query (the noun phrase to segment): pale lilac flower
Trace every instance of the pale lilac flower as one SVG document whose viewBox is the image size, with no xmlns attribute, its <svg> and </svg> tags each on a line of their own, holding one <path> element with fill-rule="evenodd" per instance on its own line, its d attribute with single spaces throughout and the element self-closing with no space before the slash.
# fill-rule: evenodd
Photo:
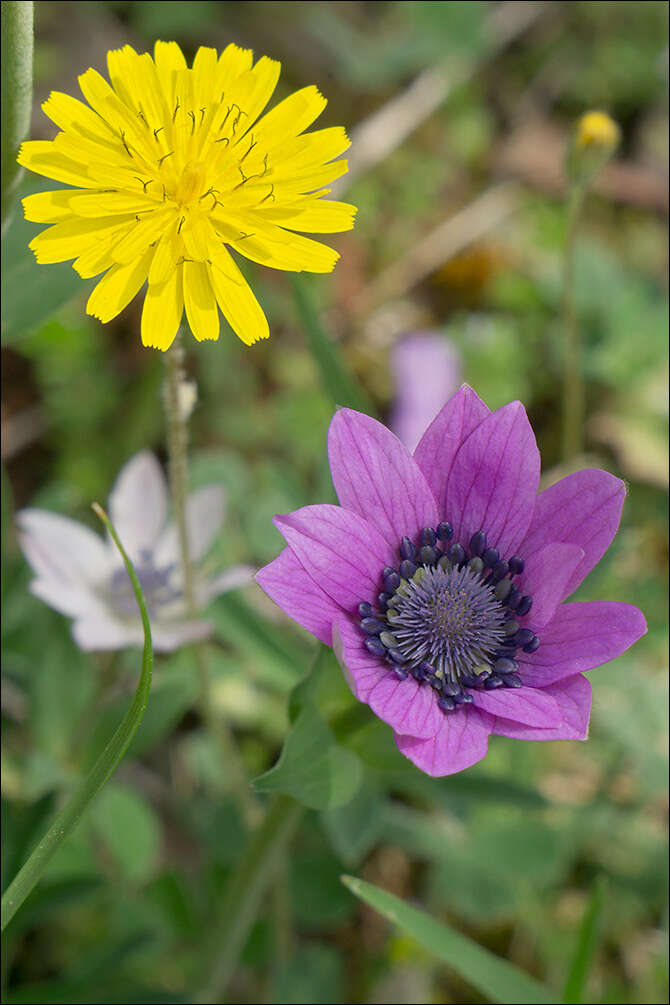
<svg viewBox="0 0 670 1005">
<path fill-rule="evenodd" d="M 76 643 L 84 650 L 114 650 L 143 644 L 143 633 L 137 605 L 130 580 L 118 552 L 109 536 L 105 539 L 78 522 L 47 511 L 27 508 L 17 514 L 20 545 L 36 576 L 30 585 L 31 592 L 57 611 L 74 619 L 72 629 Z M 211 630 L 209 622 L 187 618 L 183 594 L 176 527 L 167 521 L 168 495 L 166 481 L 156 457 L 146 450 L 135 455 L 120 471 L 110 496 L 108 511 L 112 522 L 135 567 L 142 586 L 151 622 L 153 644 L 156 651 L 169 651 L 207 637 Z M 187 504 L 187 522 L 192 562 L 197 563 L 204 558 L 222 526 L 225 494 L 221 485 L 209 485 L 190 494 Z M 212 577 L 196 570 L 195 588 L 199 610 L 217 596 L 249 582 L 254 572 L 247 566 L 234 566 Z"/>
<path fill-rule="evenodd" d="M 541 459 L 523 406 L 516 401 L 492 413 L 471 389 L 465 386 L 450 399 L 426 431 L 412 456 L 386 427 L 364 415 L 344 408 L 333 417 L 328 438 L 331 473 L 341 505 L 310 505 L 274 520 L 289 545 L 256 579 L 281 608 L 323 642 L 334 647 L 353 693 L 393 728 L 398 748 L 422 770 L 437 777 L 461 770 L 485 757 L 490 733 L 528 740 L 586 739 L 592 694 L 584 673 L 618 656 L 646 631 L 645 619 L 636 607 L 621 602 L 564 603 L 603 555 L 617 530 L 625 492 L 624 483 L 602 470 L 588 469 L 569 476 L 537 495 Z"/>
<path fill-rule="evenodd" d="M 395 343 L 391 352 L 391 367 L 395 388 L 395 398 L 389 422 L 389 426 L 409 451 L 413 451 L 430 422 L 434 419 L 446 401 L 457 389 L 461 380 L 461 365 L 460 354 L 456 346 L 446 338 L 433 331 L 421 331 L 402 338 Z"/>
</svg>

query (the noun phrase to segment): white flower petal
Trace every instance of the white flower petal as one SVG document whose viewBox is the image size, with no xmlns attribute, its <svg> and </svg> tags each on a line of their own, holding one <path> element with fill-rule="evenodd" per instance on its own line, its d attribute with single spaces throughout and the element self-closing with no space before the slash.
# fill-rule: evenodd
<svg viewBox="0 0 670 1005">
<path fill-rule="evenodd" d="M 87 527 L 60 515 L 37 509 L 24 509 L 17 514 L 16 521 L 19 533 L 19 540 L 25 556 L 40 580 L 52 582 L 62 587 L 85 588 L 90 584 L 96 584 L 105 579 L 109 570 L 109 555 L 103 540 Z"/>
<path fill-rule="evenodd" d="M 244 565 L 235 565 L 214 577 L 199 584 L 197 590 L 199 604 L 204 607 L 216 597 L 237 588 L 248 585 L 253 579 L 256 570 L 250 566 Z"/>
<path fill-rule="evenodd" d="M 223 522 L 225 506 L 225 488 L 221 485 L 209 485 L 197 490 L 189 495 L 186 508 L 189 551 L 192 562 L 197 562 L 207 553 L 220 529 Z M 158 567 L 179 562 L 179 546 L 176 526 L 172 522 L 161 536 L 155 550 L 155 561 Z"/>
<path fill-rule="evenodd" d="M 166 481 L 157 459 L 149 450 L 143 450 L 128 461 L 119 473 L 109 498 L 109 515 L 123 545 L 133 559 L 137 558 L 142 550 L 152 551 L 166 520 L 168 498 Z"/>
<path fill-rule="evenodd" d="M 85 651 L 118 650 L 133 646 L 143 646 L 143 634 L 139 618 L 137 625 L 116 620 L 110 617 L 87 616 L 74 622 L 72 626 L 72 634 L 78 646 Z"/>
<path fill-rule="evenodd" d="M 71 617 L 106 617 L 108 613 L 107 609 L 93 591 L 85 588 L 71 587 L 52 579 L 43 579 L 37 578 L 31 582 L 29 586 L 30 592 L 58 612 Z"/>
</svg>

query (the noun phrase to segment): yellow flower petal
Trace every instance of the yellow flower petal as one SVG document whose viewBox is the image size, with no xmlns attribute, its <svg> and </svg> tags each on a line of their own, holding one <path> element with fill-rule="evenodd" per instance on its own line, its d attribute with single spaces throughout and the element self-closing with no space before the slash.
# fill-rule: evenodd
<svg viewBox="0 0 670 1005">
<path fill-rule="evenodd" d="M 91 278 L 110 268 L 114 263 L 112 252 L 117 240 L 116 232 L 114 232 L 104 240 L 97 240 L 86 249 L 72 264 L 72 268 L 84 279 Z"/>
<path fill-rule="evenodd" d="M 186 260 L 183 265 L 184 275 L 184 299 L 187 317 L 192 333 L 198 341 L 209 340 L 217 340 L 219 336 L 219 317 L 217 303 L 209 277 L 207 266 L 201 262 L 194 262 Z"/>
<path fill-rule="evenodd" d="M 297 167 L 303 173 L 308 166 L 325 164 L 344 153 L 350 146 L 351 142 L 344 128 L 340 127 L 329 127 L 324 129 L 302 134 L 293 138 L 283 145 L 281 160 L 278 166 L 285 173 L 290 166 Z"/>
<path fill-rule="evenodd" d="M 119 314 L 130 302 L 140 289 L 147 277 L 147 271 L 151 253 L 147 252 L 143 257 L 127 265 L 113 265 L 93 289 L 86 306 L 87 313 L 105 323 Z"/>
<path fill-rule="evenodd" d="M 324 234 L 342 232 L 353 229 L 357 208 L 344 202 L 328 201 L 319 199 L 313 201 L 306 207 L 268 209 L 262 208 L 258 210 L 259 215 L 268 221 L 289 229 L 303 232 Z"/>
<path fill-rule="evenodd" d="M 272 96 L 277 84 L 282 64 L 265 56 L 257 61 L 253 68 L 235 81 L 232 90 L 232 96 L 234 100 L 244 112 L 243 118 L 240 124 L 241 130 L 240 139 L 252 127 Z"/>
<path fill-rule="evenodd" d="M 250 345 L 261 339 L 266 339 L 269 335 L 268 322 L 259 304 L 238 267 L 225 249 L 221 248 L 220 252 L 207 267 L 211 283 L 221 310 L 232 329 L 245 344 Z"/>
<path fill-rule="evenodd" d="M 164 351 L 170 347 L 177 333 L 184 309 L 183 286 L 183 265 L 179 265 L 164 283 L 148 286 L 141 319 L 141 336 L 143 345 L 160 349 Z"/>
<path fill-rule="evenodd" d="M 137 195 L 125 192 L 70 192 L 70 212 L 80 217 L 94 218 L 103 216 L 137 214 L 160 207 L 161 204 L 143 196 L 141 190 Z"/>
<path fill-rule="evenodd" d="M 339 253 L 319 242 L 284 231 L 281 242 L 267 239 L 267 229 L 246 238 L 229 242 L 234 249 L 251 260 L 266 266 L 285 271 L 305 271 L 315 273 L 326 273 L 331 272 L 339 258 Z"/>
<path fill-rule="evenodd" d="M 119 263 L 124 264 L 143 254 L 147 247 L 159 238 L 165 228 L 176 217 L 173 209 L 152 211 L 139 219 L 135 219 L 130 229 L 116 247 L 113 254 L 114 260 Z"/>
<path fill-rule="evenodd" d="M 305 129 L 319 116 L 326 106 L 327 101 L 315 86 L 309 86 L 295 92 L 266 114 L 258 123 L 258 130 L 268 148 L 272 149 L 300 133 Z"/>
<path fill-rule="evenodd" d="M 43 231 L 30 242 L 29 247 L 34 251 L 37 262 L 41 264 L 51 264 L 76 258 L 97 243 L 113 233 L 122 234 L 132 226 L 131 220 L 116 217 L 91 220 L 72 218 L 59 222 Z"/>
<path fill-rule="evenodd" d="M 74 193 L 71 189 L 37 193 L 23 198 L 22 202 L 24 209 L 25 219 L 32 222 L 43 223 L 55 223 L 72 216 L 69 206 L 69 201 Z"/>
<path fill-rule="evenodd" d="M 99 187 L 98 183 L 89 176 L 86 165 L 71 159 L 58 152 L 54 147 L 53 141 L 26 141 L 21 145 L 17 159 L 22 166 L 36 173 L 63 183 L 86 188 L 92 188 Z"/>
<path fill-rule="evenodd" d="M 108 143 L 114 140 L 114 133 L 107 124 L 86 105 L 69 95 L 62 92 L 52 91 L 46 101 L 42 104 L 42 108 L 46 115 L 62 130 L 70 130 L 78 133 L 86 138 L 101 141 Z"/>
<path fill-rule="evenodd" d="M 176 71 L 186 69 L 186 61 L 180 48 L 176 42 L 170 42 L 156 41 L 154 48 L 154 57 L 160 86 L 168 108 L 173 110 L 175 104 L 174 100 L 175 90 Z"/>
<path fill-rule="evenodd" d="M 239 47 L 232 42 L 223 50 L 218 62 L 215 93 L 225 92 L 240 75 L 251 68 L 253 59 L 253 54 L 252 50 Z"/>
<path fill-rule="evenodd" d="M 155 248 L 151 249 L 153 256 L 149 270 L 149 282 L 153 285 L 163 283 L 171 274 L 176 267 L 179 258 L 183 256 L 183 243 L 177 232 L 180 221 L 175 219 L 164 232 Z"/>
</svg>

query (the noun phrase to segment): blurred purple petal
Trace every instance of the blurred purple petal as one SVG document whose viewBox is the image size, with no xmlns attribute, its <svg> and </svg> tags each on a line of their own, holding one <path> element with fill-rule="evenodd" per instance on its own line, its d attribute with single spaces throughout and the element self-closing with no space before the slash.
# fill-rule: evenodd
<svg viewBox="0 0 670 1005">
<path fill-rule="evenodd" d="M 391 353 L 391 365 L 395 389 L 395 397 L 389 425 L 408 450 L 412 453 L 427 428 L 457 388 L 461 379 L 460 353 L 452 342 L 434 332 L 426 331 L 404 337 L 395 344 Z"/>
</svg>

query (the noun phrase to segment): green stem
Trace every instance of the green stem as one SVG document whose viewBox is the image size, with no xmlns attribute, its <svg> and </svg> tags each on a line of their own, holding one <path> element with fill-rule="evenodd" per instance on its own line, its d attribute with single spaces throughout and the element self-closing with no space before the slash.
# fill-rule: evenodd
<svg viewBox="0 0 670 1005">
<path fill-rule="evenodd" d="M 265 892 L 275 876 L 287 846 L 298 824 L 303 811 L 302 806 L 288 796 L 276 795 L 272 799 L 262 823 L 258 828 L 231 876 L 222 901 L 219 919 L 213 928 L 214 935 L 212 950 L 215 961 L 209 983 L 205 989 L 195 1000 L 202 1005 L 221 1002 L 257 914 Z"/>
<path fill-rule="evenodd" d="M 118 729 L 70 800 L 61 811 L 20 870 L 2 897 L 2 931 L 23 903 L 38 881 L 56 851 L 77 825 L 88 806 L 113 773 L 133 738 L 142 720 L 150 692 L 153 664 L 153 653 L 149 620 L 140 584 L 131 563 L 118 538 L 116 532 L 102 508 L 94 504 L 94 509 L 109 531 L 122 557 L 131 580 L 140 611 L 144 634 L 144 646 L 140 679 L 132 704 Z"/>
<path fill-rule="evenodd" d="M 2 173 L 1 215 L 3 233 L 8 225 L 15 196 L 23 172 L 16 160 L 20 144 L 29 133 L 32 102 L 33 41 L 33 2 L 5 0 L 1 6 L 2 50 L 2 123 L 1 127 L 2 155 L 1 159 Z"/>
<path fill-rule="evenodd" d="M 564 250 L 563 273 L 563 325 L 564 331 L 563 354 L 563 405 L 562 428 L 562 460 L 568 463 L 581 453 L 583 448 L 584 400 L 584 385 L 581 341 L 575 301 L 575 252 L 577 231 L 586 192 L 582 184 L 572 182 L 567 209 L 567 230 Z"/>
<path fill-rule="evenodd" d="M 178 537 L 186 609 L 189 618 L 196 619 L 199 613 L 189 546 L 186 510 L 187 502 L 187 452 L 188 442 L 187 421 L 180 399 L 183 380 L 183 350 L 179 333 L 172 346 L 166 353 L 165 409 L 166 409 L 170 488 Z M 216 712 L 212 679 L 206 655 L 201 646 L 193 646 L 199 689 L 198 703 L 200 714 L 206 729 L 216 743 L 231 784 L 232 790 L 245 822 L 250 826 L 255 825 L 259 817 L 258 804 L 251 790 L 233 735 L 220 715 Z"/>
</svg>

